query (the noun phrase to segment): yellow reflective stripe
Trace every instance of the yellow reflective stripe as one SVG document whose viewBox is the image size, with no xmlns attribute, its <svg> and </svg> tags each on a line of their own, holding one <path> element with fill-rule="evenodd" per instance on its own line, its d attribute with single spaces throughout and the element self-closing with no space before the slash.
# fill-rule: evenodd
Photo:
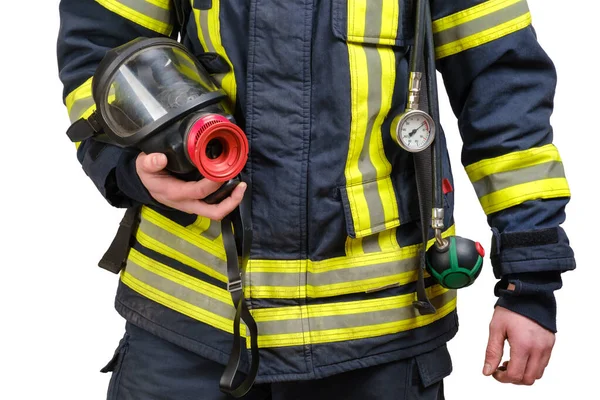
<svg viewBox="0 0 600 400">
<path fill-rule="evenodd" d="M 121 281 L 131 289 L 143 296 L 175 311 L 229 333 L 233 333 L 233 318 L 235 312 L 230 295 L 226 290 L 218 288 L 172 269 L 145 256 L 131 248 L 128 265 L 121 274 Z M 156 278 L 153 282 L 144 281 L 148 275 L 154 275 L 172 284 L 164 285 L 166 290 L 159 290 Z M 192 300 L 194 304 L 182 299 L 182 293 L 186 293 L 186 297 Z M 242 336 L 246 336 L 245 326 L 242 326 L 241 332 Z M 149 274 L 136 272 L 141 269 L 149 272 Z"/>
<path fill-rule="evenodd" d="M 485 213 L 490 214 L 522 203 L 526 201 L 538 199 L 547 199 L 561 197 L 568 197 L 571 195 L 568 183 L 566 178 L 554 178 L 550 179 L 539 180 L 509 187 L 492 193 L 479 199 Z"/>
<path fill-rule="evenodd" d="M 92 96 L 92 76 L 88 80 L 68 94 L 65 99 L 65 103 L 71 124 L 81 118 L 88 118 L 95 109 L 95 105 Z"/>
<path fill-rule="evenodd" d="M 455 307 L 456 291 L 449 291 L 436 285 L 427 289 L 428 294 L 438 309 L 437 314 L 420 317 L 412 305 L 414 293 L 380 299 L 373 299 L 317 305 L 295 306 L 250 310 L 258 325 L 260 347 L 278 347 L 322 343 L 365 338 L 397 333 L 429 324 L 451 312 Z M 226 290 L 218 288 L 159 263 L 132 249 L 129 256 L 128 264 L 121 275 L 121 281 L 131 289 L 143 296 L 177 312 L 226 332 L 232 333 L 234 310 L 229 294 Z M 242 334 L 247 337 L 245 327 L 242 324 Z M 304 330 L 305 326 L 311 326 L 310 330 Z"/>
<path fill-rule="evenodd" d="M 392 298 L 396 303 L 392 310 L 397 308 L 397 315 L 401 317 L 395 320 L 372 324 L 352 326 L 345 326 L 335 329 L 328 329 L 324 330 L 310 329 L 302 332 L 267 335 L 259 335 L 258 342 L 260 347 L 279 347 L 336 342 L 361 339 L 393 334 L 418 328 L 432 323 L 451 313 L 456 307 L 456 291 L 448 291 L 431 300 L 439 304 L 436 314 L 421 316 L 417 314 L 412 305 L 414 294 L 399 296 Z M 365 306 L 359 301 L 354 312 L 360 315 L 361 320 L 369 320 L 369 314 L 381 311 Z M 314 327 L 317 317 L 313 316 L 307 308 L 297 313 L 289 314 L 293 318 L 297 316 L 308 320 L 307 326 Z M 262 316 L 258 316 L 259 329 L 266 321 L 262 320 Z M 253 314 L 257 319 L 257 313 L 262 310 L 253 310 Z M 349 315 L 345 309 L 339 315 Z M 281 324 L 285 324 L 287 320 L 280 320 Z M 410 315 L 410 318 L 401 318 L 405 315 Z M 268 323 L 273 326 L 273 321 Z"/>
<path fill-rule="evenodd" d="M 312 317 L 336 316 L 362 313 L 366 311 L 371 312 L 388 310 L 411 305 L 414 300 L 414 293 L 397 296 L 365 300 L 324 304 L 295 306 L 276 308 L 265 308 L 253 310 L 252 314 L 256 322 L 277 321 L 303 318 L 307 316 Z M 450 291 L 438 285 L 427 288 L 428 297 L 436 297 Z"/>
<path fill-rule="evenodd" d="M 531 24 L 531 16 L 525 0 L 490 0 L 472 8 L 441 19 L 434 22 L 434 32 L 436 44 L 436 55 L 438 59 L 450 56 L 485 44 L 527 27 Z"/>
<path fill-rule="evenodd" d="M 262 286 L 252 285 L 247 289 L 247 293 L 253 298 L 264 298 L 279 299 L 302 298 L 306 297 L 313 298 L 319 298 L 330 297 L 354 293 L 374 291 L 384 287 L 404 285 L 416 281 L 418 277 L 415 264 L 415 270 L 394 275 L 356 281 L 317 286 L 307 284 L 295 286 Z"/>
<path fill-rule="evenodd" d="M 382 231 L 396 227 L 400 224 L 395 192 L 390 179 L 391 166 L 385 155 L 381 129 L 384 119 L 390 110 L 395 78 L 395 56 L 392 48 L 376 46 L 366 46 L 349 42 L 348 45 L 351 86 L 351 120 L 349 146 L 345 172 L 346 180 L 345 195 L 348 201 L 356 238 L 366 237 Z M 348 35 L 364 36 L 367 22 L 375 16 L 382 21 L 387 21 L 390 14 L 395 15 L 399 12 L 396 1 L 370 2 L 363 0 L 354 0 L 348 3 Z M 390 25 L 378 26 L 376 33 L 372 24 L 368 26 L 370 35 L 381 35 L 381 29 L 386 29 L 391 33 L 392 28 L 397 27 L 397 21 Z M 357 243 L 350 246 L 356 247 Z"/>
<path fill-rule="evenodd" d="M 271 272 L 275 273 L 298 272 L 320 273 L 359 267 L 389 262 L 398 261 L 415 256 L 418 252 L 420 244 L 402 247 L 395 251 L 387 253 L 371 254 L 367 254 L 354 257 L 338 257 L 319 261 L 305 260 L 270 260 L 250 259 L 248 263 L 249 271 L 256 272 Z M 455 225 L 451 225 L 442 235 L 455 235 Z M 428 249 L 436 241 L 432 238 L 427 245 Z"/>
<path fill-rule="evenodd" d="M 220 0 L 212 0 L 212 7 L 208 10 L 200 10 L 192 8 L 195 18 L 198 33 L 198 37 L 203 48 L 207 52 L 213 52 L 219 54 L 222 58 L 226 60 L 230 67 L 230 71 L 224 74 L 217 74 L 215 77 L 219 84 L 228 95 L 231 102 L 229 111 L 233 110 L 236 101 L 237 87 L 233 66 L 222 43 L 221 35 L 220 31 L 221 27 L 220 18 Z"/>
<path fill-rule="evenodd" d="M 386 287 L 403 285 L 417 280 L 418 256 L 420 245 L 401 247 L 396 251 L 385 253 L 377 253 L 365 254 L 353 257 L 342 257 L 320 261 L 302 260 L 249 260 L 246 277 L 250 277 L 245 287 L 246 297 L 257 298 L 284 299 L 299 298 L 319 298 L 379 290 Z M 298 283 L 290 286 L 263 285 L 256 284 L 261 281 L 274 283 L 284 281 Z M 336 271 L 336 277 L 344 276 L 347 280 L 337 283 L 326 283 L 331 281 L 331 273 Z M 414 265 L 407 271 L 400 263 L 415 259 Z M 443 233 L 444 238 L 455 234 L 455 225 Z M 398 265 L 394 273 L 389 273 L 389 264 Z M 364 275 L 375 273 L 381 276 L 369 277 Z M 433 246 L 433 239 L 428 242 L 427 247 Z"/>
<path fill-rule="evenodd" d="M 179 238 L 188 242 L 206 251 L 212 255 L 221 259 L 222 260 L 226 260 L 225 251 L 222 242 L 210 240 L 195 234 L 188 229 L 174 222 L 157 212 L 148 207 L 142 207 L 141 218 L 145 219 L 155 225 L 171 233 Z"/>
<path fill-rule="evenodd" d="M 485 159 L 473 164 L 466 166 L 465 169 L 471 182 L 476 182 L 490 175 L 513 170 L 529 167 L 554 161 L 562 162 L 557 148 L 552 144 L 526 150 L 513 152 L 508 154 L 493 158 Z"/>
<path fill-rule="evenodd" d="M 456 13 L 433 22 L 433 32 L 434 34 L 472 21 L 485 16 L 522 1 L 523 0 L 492 0 L 490 1 L 486 1 L 474 7 Z"/>
<path fill-rule="evenodd" d="M 375 235 L 355 239 L 348 237 L 346 240 L 346 255 L 351 257 L 369 253 L 376 253 L 393 251 L 399 249 L 400 247 L 396 239 L 396 229 L 394 228 L 379 233 Z"/>
<path fill-rule="evenodd" d="M 132 22 L 161 34 L 168 36 L 171 34 L 173 29 L 172 16 L 170 11 L 169 2 L 162 1 L 134 0 L 95 0 L 100 4 L 107 9 Z"/>
<path fill-rule="evenodd" d="M 204 237 L 211 240 L 215 240 L 219 239 L 222 244 L 221 229 L 220 222 L 211 220 L 209 218 L 198 216 L 196 220 L 193 224 L 186 227 L 188 230 Z"/>
<path fill-rule="evenodd" d="M 164 278 L 183 286 L 208 296 L 214 299 L 231 306 L 233 305 L 231 297 L 228 291 L 215 286 L 169 267 L 141 253 L 135 249 L 131 247 L 128 259 L 140 266 Z"/>
<path fill-rule="evenodd" d="M 222 282 L 228 282 L 225 272 L 226 266 L 226 258 L 222 244 L 218 247 L 218 242 L 196 234 L 191 230 L 177 224 L 148 207 L 142 208 L 140 225 L 136 234 L 136 240 L 145 247 L 195 269 Z"/>
<path fill-rule="evenodd" d="M 381 26 L 380 39 L 379 43 L 383 45 L 394 45 L 396 39 L 399 20 L 399 4 L 398 0 L 382 0 L 381 19 Z"/>
<path fill-rule="evenodd" d="M 170 6 L 171 0 L 145 0 L 149 3 L 166 10 L 170 10 Z"/>
<path fill-rule="evenodd" d="M 478 195 L 481 204 L 486 214 L 490 214 L 522 203 L 529 200 L 542 199 L 570 196 L 570 189 L 564 173 L 562 161 L 557 148 L 552 144 L 516 152 L 480 161 L 465 167 L 466 171 Z"/>
<path fill-rule="evenodd" d="M 205 264 L 185 254 L 170 247 L 146 234 L 141 228 L 136 234 L 136 240 L 143 246 L 158 253 L 166 256 L 183 264 L 198 270 L 199 271 L 220 281 L 227 282 L 227 276 L 217 271 L 211 266 Z"/>
</svg>

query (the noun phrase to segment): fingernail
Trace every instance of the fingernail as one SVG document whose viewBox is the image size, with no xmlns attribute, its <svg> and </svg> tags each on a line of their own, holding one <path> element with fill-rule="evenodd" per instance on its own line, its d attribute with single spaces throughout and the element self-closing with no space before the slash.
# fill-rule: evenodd
<svg viewBox="0 0 600 400">
<path fill-rule="evenodd" d="M 159 155 L 157 155 L 153 157 L 153 161 L 155 166 L 157 167 L 161 166 L 161 158 L 163 158 Z"/>
<path fill-rule="evenodd" d="M 243 182 L 238 185 L 240 186 L 242 190 L 245 190 L 247 188 L 247 184 Z"/>
<path fill-rule="evenodd" d="M 492 371 L 493 369 L 490 363 L 485 363 L 483 371 L 484 376 L 485 375 L 489 375 L 494 371 Z"/>
</svg>

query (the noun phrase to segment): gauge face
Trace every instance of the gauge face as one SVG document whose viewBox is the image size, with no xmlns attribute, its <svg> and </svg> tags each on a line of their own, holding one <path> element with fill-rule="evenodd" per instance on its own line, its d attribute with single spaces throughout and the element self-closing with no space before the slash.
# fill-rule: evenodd
<svg viewBox="0 0 600 400">
<path fill-rule="evenodd" d="M 409 112 L 402 117 L 398 124 L 397 131 L 397 139 L 401 146 L 406 150 L 412 152 L 418 152 L 427 148 L 432 142 L 434 137 L 435 129 L 433 121 L 429 115 L 421 111 L 416 110 Z"/>
</svg>

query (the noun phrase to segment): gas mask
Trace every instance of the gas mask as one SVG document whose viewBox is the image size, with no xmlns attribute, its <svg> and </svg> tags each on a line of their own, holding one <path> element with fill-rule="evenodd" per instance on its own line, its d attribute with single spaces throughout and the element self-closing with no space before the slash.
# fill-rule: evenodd
<svg viewBox="0 0 600 400">
<path fill-rule="evenodd" d="M 98 67 L 92 81 L 92 94 L 97 110 L 87 119 L 80 119 L 69 128 L 68 135 L 73 142 L 92 137 L 97 140 L 123 147 L 134 147 L 146 153 L 164 153 L 168 160 L 167 169 L 176 174 L 200 173 L 202 177 L 219 182 L 225 182 L 233 179 L 241 172 L 247 160 L 248 142 L 244 132 L 235 124 L 232 116 L 225 111 L 224 101 L 227 97 L 226 93 L 218 87 L 202 65 L 177 41 L 166 38 L 139 38 L 108 52 Z"/>
</svg>

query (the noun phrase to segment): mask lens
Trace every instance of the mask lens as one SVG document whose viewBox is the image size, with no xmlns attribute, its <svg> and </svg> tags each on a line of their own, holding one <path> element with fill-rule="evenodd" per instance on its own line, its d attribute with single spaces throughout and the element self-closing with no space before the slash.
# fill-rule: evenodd
<svg viewBox="0 0 600 400">
<path fill-rule="evenodd" d="M 123 63 L 114 74 L 111 81 L 106 87 L 101 105 L 105 120 L 111 130 L 121 137 L 131 136 L 145 127 L 152 124 L 172 111 L 185 106 L 204 94 L 216 91 L 217 87 L 213 83 L 204 69 L 197 64 L 181 49 L 174 47 L 162 45 L 140 50 Z"/>
</svg>

